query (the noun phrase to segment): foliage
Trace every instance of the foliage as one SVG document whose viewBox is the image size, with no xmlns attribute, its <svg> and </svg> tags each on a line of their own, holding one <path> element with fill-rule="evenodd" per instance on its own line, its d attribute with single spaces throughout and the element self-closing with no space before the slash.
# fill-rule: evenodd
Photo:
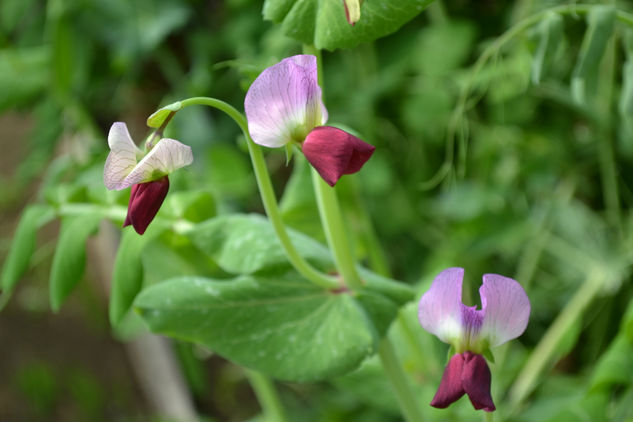
<svg viewBox="0 0 633 422">
<path fill-rule="evenodd" d="M 163 0 L 81 2 L 4 0 L 0 10 L 0 112 L 28 113 L 33 123 L 26 156 L 0 188 L 1 206 L 7 210 L 18 207 L 18 195 L 34 178 L 43 177 L 35 203 L 26 206 L 5 251 L 1 282 L 3 306 L 32 266 L 38 231 L 55 219 L 62 220 L 50 272 L 50 307 L 59 310 L 85 274 L 87 239 L 122 225 L 129 193 L 105 191 L 102 180 L 107 128 L 115 121 L 127 121 L 134 134 L 141 136 L 146 119 L 161 105 L 203 94 L 219 98 L 241 110 L 246 89 L 263 68 L 302 50 L 299 41 L 323 50 L 323 90 L 332 125 L 358 130 L 358 136 L 378 148 L 360 174 L 342 178 L 336 188 L 361 274 L 369 286 L 357 295 L 329 291 L 309 283 L 291 266 L 268 220 L 255 214 L 263 211 L 247 155 L 248 143 L 230 118 L 203 108 L 179 108 L 164 133 L 193 147 L 195 160 L 191 170 L 174 173 L 168 198 L 143 238 L 124 228 L 114 262 L 109 307 L 110 322 L 115 333 L 138 333 L 139 314 L 151 330 L 198 343 L 235 362 L 284 380 L 301 381 L 328 379 L 329 385 L 309 384 L 312 394 L 286 399 L 289 414 L 310 406 L 309 420 L 396 420 L 399 410 L 375 353 L 385 335 L 392 341 L 428 420 L 475 420 L 479 418 L 464 400 L 441 412 L 427 406 L 441 377 L 447 350 L 418 326 L 414 303 L 441 269 L 452 266 L 466 267 L 465 300 L 474 303 L 480 274 L 492 272 L 514 277 L 527 289 L 533 316 L 524 337 L 494 353 L 493 390 L 500 420 L 626 420 L 632 416 L 632 380 L 633 324 L 631 276 L 633 229 L 631 186 L 633 151 L 633 16 L 620 7 L 545 1 L 491 2 L 365 1 L 357 26 L 347 25 L 341 0 L 266 0 L 229 0 L 217 2 Z M 295 156 L 289 165 L 283 153 L 270 150 L 266 155 L 284 220 L 299 254 L 320 271 L 331 272 L 336 267 L 321 226 L 308 166 Z M 21 386 L 41 377 L 51 382 L 45 372 L 21 375 Z M 161 110 L 148 124 L 159 128 L 169 114 Z"/>
</svg>

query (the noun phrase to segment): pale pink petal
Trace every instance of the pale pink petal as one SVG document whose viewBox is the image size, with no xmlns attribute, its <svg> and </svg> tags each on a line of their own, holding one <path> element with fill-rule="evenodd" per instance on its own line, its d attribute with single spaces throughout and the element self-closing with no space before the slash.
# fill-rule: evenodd
<svg viewBox="0 0 633 422">
<path fill-rule="evenodd" d="M 190 147 L 172 139 L 166 138 L 162 138 L 156 145 L 134 168 L 124 180 L 121 185 L 125 187 L 131 186 L 138 183 L 142 183 L 157 180 L 175 170 L 190 164 L 193 162 L 193 155 Z"/>
<path fill-rule="evenodd" d="M 106 187 L 111 190 L 115 189 L 119 190 L 128 186 L 122 186 L 124 180 L 137 164 L 137 156 L 142 155 L 141 151 L 136 147 L 128 131 L 126 124 L 122 122 L 115 122 L 111 127 L 108 136 L 108 143 L 111 151 L 106 160 L 104 171 L 104 182 Z"/>
<path fill-rule="evenodd" d="M 521 335 L 526 329 L 530 313 L 530 302 L 522 286 L 516 281 L 510 278 L 494 274 L 484 274 L 483 279 L 483 285 L 479 289 L 484 317 L 480 333 L 481 337 L 487 339 L 490 347 L 497 346 Z"/>
<path fill-rule="evenodd" d="M 279 63 L 264 70 L 251 85 L 246 95 L 245 102 L 245 110 L 248 122 L 249 133 L 255 143 L 269 147 L 280 147 L 291 141 L 301 142 L 314 127 L 324 124 L 327 119 L 327 112 L 321 100 L 321 89 L 318 85 L 316 56 L 307 55 L 297 55 L 283 60 Z"/>
<path fill-rule="evenodd" d="M 423 328 L 435 335 L 443 341 L 447 343 L 454 343 L 462 338 L 464 333 L 463 318 L 463 308 L 465 308 L 461 301 L 462 295 L 462 284 L 464 272 L 463 268 L 448 268 L 440 273 L 434 280 L 430 288 L 422 297 L 419 303 L 418 316 L 421 324 Z"/>
</svg>

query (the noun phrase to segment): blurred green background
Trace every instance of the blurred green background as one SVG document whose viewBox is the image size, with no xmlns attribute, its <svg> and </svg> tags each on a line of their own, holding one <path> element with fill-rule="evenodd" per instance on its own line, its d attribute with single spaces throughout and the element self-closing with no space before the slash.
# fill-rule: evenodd
<svg viewBox="0 0 633 422">
<path fill-rule="evenodd" d="M 349 126 L 378 149 L 359 175 L 342 178 L 338 191 L 357 244 L 357 255 L 376 270 L 418 287 L 420 295 L 443 267 L 464 266 L 474 304 L 481 274 L 492 272 L 514 277 L 526 287 L 533 307 L 528 331 L 510 349 L 500 352 L 503 367 L 493 368 L 493 395 L 501 408 L 516 377 L 537 351 L 548 328 L 571 302 L 577 305 L 540 371 L 533 370 L 535 392 L 524 399 L 523 411 L 508 419 L 524 421 L 633 420 L 633 320 L 630 266 L 633 255 L 632 201 L 633 113 L 628 103 L 633 86 L 631 29 L 619 21 L 597 58 L 582 102 L 571 87 L 586 50 L 588 27 L 584 15 L 568 14 L 548 28 L 545 13 L 499 49 L 489 49 L 502 33 L 529 16 L 565 3 L 551 0 L 439 1 L 391 35 L 353 48 L 324 52 L 324 93 L 331 123 Z M 137 143 L 148 133 L 144 120 L 160 106 L 190 96 L 213 96 L 242 109 L 245 90 L 262 69 L 301 51 L 301 44 L 283 34 L 281 27 L 262 19 L 262 3 L 255 0 L 0 0 L 0 257 L 6 257 L 22 208 L 32 202 L 59 204 L 100 202 L 106 197 L 125 205 L 128 193 L 106 193 L 101 180 L 107 145 L 105 137 L 112 121 L 126 121 Z M 134 375 L 125 333 L 111 330 L 107 317 L 108 270 L 113 262 L 88 247 L 86 276 L 59 313 L 53 314 L 48 306 L 48 280 L 59 224 L 55 221 L 41 229 L 31 267 L 0 317 L 0 421 L 133 421 L 162 420 Z M 192 146 L 196 158 L 193 167 L 173 175 L 173 189 L 200 189 L 212 195 L 214 212 L 262 211 L 244 143 L 231 120 L 200 107 L 178 113 L 166 134 Z M 398 421 L 398 411 L 380 379 L 378 366 L 370 361 L 361 370 L 333 382 L 310 385 L 280 384 L 280 392 L 293 421 Z M 235 421 L 257 418 L 259 407 L 240 369 L 191 345 L 176 343 L 176 355 L 199 413 L 212 420 Z M 286 166 L 283 153 L 271 150 L 267 159 L 281 203 L 286 223 L 323 241 L 316 210 L 302 166 Z M 418 344 L 402 345 L 399 351 L 425 407 L 442 373 L 446 349 L 414 323 Z M 429 420 L 480 420 L 464 399 L 447 411 L 428 410 Z M 161 276 L 162 268 L 151 268 L 164 252 L 157 245 L 143 257 L 148 278 Z M 177 263 L 172 255 L 169 272 L 195 271 L 186 259 Z M 164 241 L 180 254 L 189 253 L 177 238 Z M 492 55 L 475 74 L 472 65 L 486 51 Z M 412 305 L 403 313 L 411 323 L 415 312 Z M 622 10 L 633 9 L 631 2 L 617 2 Z M 545 35 L 551 37 L 547 50 L 540 46 Z M 460 98 L 468 85 L 471 95 Z"/>
</svg>

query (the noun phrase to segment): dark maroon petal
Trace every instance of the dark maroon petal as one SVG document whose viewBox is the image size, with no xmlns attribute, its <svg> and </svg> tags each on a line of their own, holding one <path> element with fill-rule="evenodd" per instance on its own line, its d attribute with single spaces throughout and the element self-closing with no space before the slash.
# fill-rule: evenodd
<svg viewBox="0 0 633 422">
<path fill-rule="evenodd" d="M 462 377 L 464 362 L 464 357 L 460 354 L 454 354 L 445 369 L 438 389 L 430 404 L 432 406 L 438 408 L 446 408 L 465 394 L 465 391 L 462 385 Z"/>
<path fill-rule="evenodd" d="M 158 180 L 145 183 L 136 184 L 132 188 L 127 216 L 124 223 L 124 227 L 131 224 L 137 233 L 143 234 L 159 210 L 167 194 L 169 187 L 169 182 L 167 176 Z"/>
<path fill-rule="evenodd" d="M 464 361 L 462 376 L 462 383 L 464 391 L 468 394 L 470 401 L 477 410 L 482 409 L 486 411 L 491 412 L 496 409 L 491 396 L 491 373 L 485 359 L 482 355 L 467 352 L 463 353 Z"/>
<path fill-rule="evenodd" d="M 374 152 L 375 147 L 340 129 L 327 126 L 320 126 L 313 129 L 307 136 L 302 146 L 302 151 L 310 163 L 330 186 L 334 186 L 343 174 L 350 174 L 358 172 Z"/>
<path fill-rule="evenodd" d="M 137 195 L 140 184 L 136 184 L 131 187 L 131 192 L 129 201 L 128 206 L 128 212 L 125 219 L 123 226 L 124 227 L 125 227 L 132 224 L 132 222 L 130 216 L 130 209 L 132 204 L 133 204 L 135 196 Z"/>
</svg>

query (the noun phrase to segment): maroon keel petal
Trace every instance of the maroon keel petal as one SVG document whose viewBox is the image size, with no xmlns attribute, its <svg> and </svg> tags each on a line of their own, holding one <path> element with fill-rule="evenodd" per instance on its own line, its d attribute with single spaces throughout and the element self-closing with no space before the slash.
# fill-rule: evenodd
<svg viewBox="0 0 633 422">
<path fill-rule="evenodd" d="M 131 188 L 131 192 L 129 201 L 128 210 L 123 226 L 124 227 L 125 227 L 132 224 L 131 218 L 130 215 L 130 210 L 131 206 L 134 202 L 134 199 L 138 192 L 140 184 L 134 184 Z"/>
<path fill-rule="evenodd" d="M 307 136 L 302 147 L 302 151 L 310 163 L 330 186 L 334 186 L 343 174 L 350 174 L 358 172 L 374 152 L 375 147 L 340 129 L 327 126 L 320 126 L 313 129 Z"/>
<path fill-rule="evenodd" d="M 463 353 L 464 359 L 464 363 L 462 375 L 462 383 L 463 387 L 475 409 L 482 409 L 485 411 L 491 412 L 496 409 L 491 396 L 491 373 L 485 359 L 482 355 L 466 352 Z"/>
<path fill-rule="evenodd" d="M 464 364 L 464 357 L 460 354 L 454 354 L 445 369 L 438 389 L 430 404 L 432 406 L 438 408 L 446 408 L 465 394 L 465 391 L 462 385 L 462 376 Z"/>
<path fill-rule="evenodd" d="M 169 181 L 167 175 L 159 180 L 137 184 L 132 187 L 127 216 L 124 223 L 124 227 L 131 224 L 137 233 L 143 234 L 159 210 L 167 194 L 169 187 Z"/>
</svg>

